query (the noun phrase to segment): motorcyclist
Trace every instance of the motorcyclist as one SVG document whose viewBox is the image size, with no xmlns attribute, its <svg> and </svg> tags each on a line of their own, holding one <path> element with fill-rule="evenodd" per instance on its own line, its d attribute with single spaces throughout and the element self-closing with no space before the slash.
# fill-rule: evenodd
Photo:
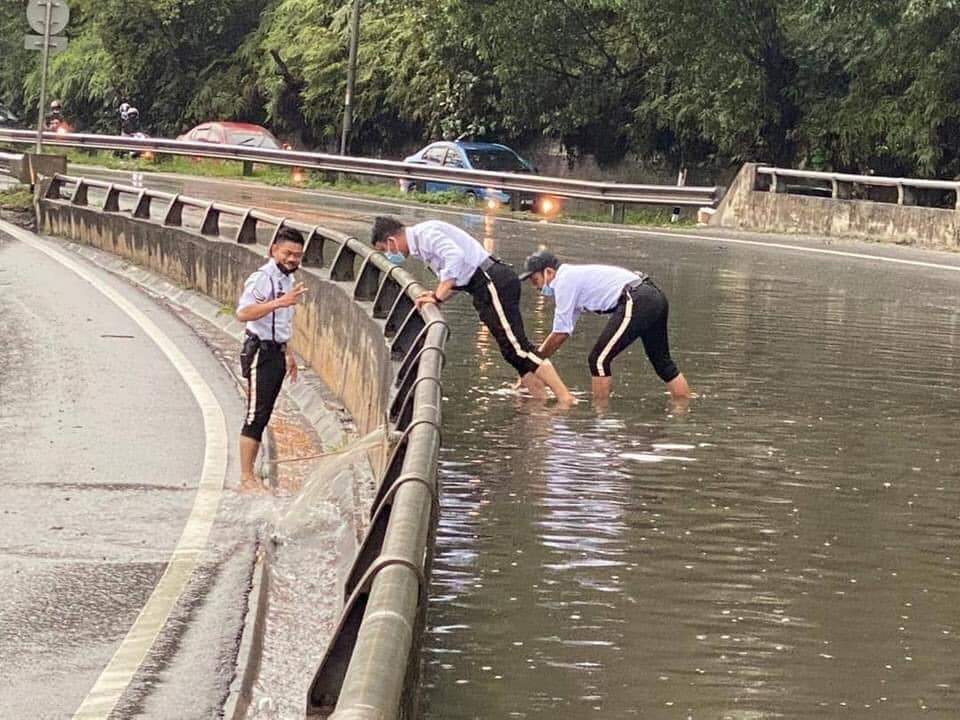
<svg viewBox="0 0 960 720">
<path fill-rule="evenodd" d="M 48 113 L 45 119 L 45 125 L 47 130 L 52 131 L 57 131 L 60 127 L 60 126 L 65 124 L 63 115 L 62 104 L 60 100 L 53 100 L 50 104 Z"/>
<path fill-rule="evenodd" d="M 140 134 L 140 118 L 138 109 L 134 107 L 128 107 L 126 113 L 121 122 L 121 131 L 123 136 L 135 136 Z"/>
</svg>

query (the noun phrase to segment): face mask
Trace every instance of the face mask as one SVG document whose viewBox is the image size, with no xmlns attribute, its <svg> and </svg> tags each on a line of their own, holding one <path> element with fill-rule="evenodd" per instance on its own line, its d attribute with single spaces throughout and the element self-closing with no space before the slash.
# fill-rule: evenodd
<svg viewBox="0 0 960 720">
<path fill-rule="evenodd" d="M 555 293 L 553 286 L 544 285 L 540 290 L 541 295 L 545 297 L 554 297 Z"/>
<path fill-rule="evenodd" d="M 390 251 L 389 242 L 388 240 L 387 248 L 384 254 L 388 261 L 395 265 L 401 265 L 405 262 L 405 257 L 402 253 L 397 250 Z"/>
</svg>

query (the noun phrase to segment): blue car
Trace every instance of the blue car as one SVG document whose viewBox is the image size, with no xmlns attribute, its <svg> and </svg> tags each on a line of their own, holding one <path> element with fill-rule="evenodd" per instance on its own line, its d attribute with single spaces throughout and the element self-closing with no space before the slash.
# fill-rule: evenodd
<svg viewBox="0 0 960 720">
<path fill-rule="evenodd" d="M 535 168 L 507 146 L 501 144 L 457 141 L 443 141 L 430 144 L 404 160 L 409 163 L 486 171 L 521 173 L 535 173 Z M 400 180 L 400 187 L 405 193 L 416 189 L 428 192 L 459 191 L 465 194 L 467 203 L 471 205 L 483 204 L 492 208 L 503 206 L 515 207 L 511 193 L 487 187 L 460 185 L 447 182 L 414 181 Z M 559 204 L 555 198 L 540 197 L 523 192 L 515 206 L 520 209 L 527 209 L 550 213 L 559 208 Z"/>
</svg>

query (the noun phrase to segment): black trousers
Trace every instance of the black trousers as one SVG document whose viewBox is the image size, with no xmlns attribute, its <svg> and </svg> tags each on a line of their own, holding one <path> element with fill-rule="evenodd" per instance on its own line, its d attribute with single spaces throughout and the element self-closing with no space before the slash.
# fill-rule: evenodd
<svg viewBox="0 0 960 720">
<path fill-rule="evenodd" d="M 268 423 L 281 388 L 286 372 L 285 346 L 281 344 L 261 341 L 254 336 L 248 335 L 241 352 L 241 366 L 243 377 L 247 378 L 247 411 L 241 434 L 259 442 Z"/>
<path fill-rule="evenodd" d="M 460 288 L 471 294 L 474 307 L 483 323 L 493 335 L 505 360 L 522 376 L 528 373 L 535 373 L 544 361 L 526 335 L 520 310 L 521 282 L 512 267 L 497 261 L 486 270 L 478 269 L 467 286 Z"/>
<path fill-rule="evenodd" d="M 611 314 L 610 320 L 602 332 L 588 358 L 591 374 L 594 378 L 611 376 L 611 362 L 639 337 L 642 341 L 645 351 L 658 376 L 667 383 L 681 374 L 670 355 L 667 327 L 669 308 L 667 299 L 663 292 L 648 279 L 642 284 L 632 289 L 626 289 Z"/>
</svg>

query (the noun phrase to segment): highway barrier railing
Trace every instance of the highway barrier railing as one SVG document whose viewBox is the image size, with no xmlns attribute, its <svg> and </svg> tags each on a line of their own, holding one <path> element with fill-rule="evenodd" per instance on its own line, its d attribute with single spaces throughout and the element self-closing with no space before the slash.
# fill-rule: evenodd
<svg viewBox="0 0 960 720">
<path fill-rule="evenodd" d="M 614 216 L 622 220 L 624 206 L 629 204 L 694 207 L 716 206 L 721 195 L 719 187 L 706 187 L 608 183 L 528 174 L 471 170 L 387 160 L 278 149 L 250 148 L 241 146 L 147 138 L 77 134 L 44 133 L 44 143 L 51 146 L 175 155 L 228 160 L 269 165 L 275 165 L 364 176 L 393 178 L 415 182 L 436 182 L 595 201 L 609 204 L 615 208 Z M 0 129 L 0 142 L 15 143 L 36 142 L 36 134 L 28 131 Z"/>
<path fill-rule="evenodd" d="M 857 199 L 855 187 L 896 189 L 896 203 L 900 205 L 917 205 L 917 191 L 937 191 L 944 197 L 934 198 L 934 206 L 949 206 L 960 210 L 960 181 L 905 178 L 800 170 L 761 166 L 757 170 L 758 185 L 764 185 L 755 189 L 766 189 L 774 193 L 786 193 L 797 192 L 809 195 L 811 191 L 835 199 Z M 870 200 L 882 200 L 882 197 L 869 197 Z"/>
<path fill-rule="evenodd" d="M 388 403 L 387 422 L 394 442 L 379 481 L 368 532 L 355 559 L 344 590 L 344 610 L 324 658 L 311 683 L 306 704 L 307 715 L 344 720 L 411 718 L 416 706 L 420 640 L 426 612 L 428 583 L 439 504 L 437 472 L 441 435 L 442 372 L 448 327 L 440 311 L 432 303 L 416 309 L 414 299 L 427 290 L 407 271 L 390 263 L 386 257 L 355 237 L 251 209 L 152 190 L 57 174 L 47 182 L 41 203 L 41 214 L 56 206 L 95 210 L 98 216 L 119 215 L 166 228 L 187 229 L 211 240 L 249 245 L 272 239 L 284 225 L 298 230 L 306 236 L 303 270 L 343 286 L 353 298 L 381 327 L 395 370 Z M 184 225 L 187 213 L 191 227 Z"/>
</svg>

